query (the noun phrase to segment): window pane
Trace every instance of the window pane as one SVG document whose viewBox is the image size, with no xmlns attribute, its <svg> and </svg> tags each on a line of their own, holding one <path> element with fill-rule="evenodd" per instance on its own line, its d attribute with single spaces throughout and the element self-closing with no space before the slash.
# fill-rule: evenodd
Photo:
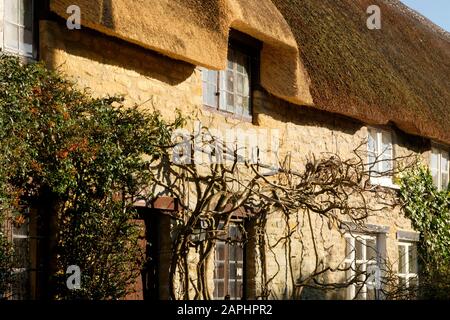
<svg viewBox="0 0 450 320">
<path fill-rule="evenodd" d="M 235 299 L 237 297 L 236 286 L 235 280 L 230 280 L 228 284 L 228 294 L 229 294 L 231 299 Z"/>
<path fill-rule="evenodd" d="M 449 181 L 449 154 L 444 152 L 441 156 L 441 187 L 442 189 L 446 189 L 448 187 Z"/>
<path fill-rule="evenodd" d="M 224 263 L 222 262 L 216 262 L 215 271 L 215 278 L 218 279 L 224 279 L 225 275 L 224 270 Z"/>
<path fill-rule="evenodd" d="M 216 260 L 224 261 L 225 259 L 225 244 L 222 242 L 218 242 L 216 245 Z"/>
<path fill-rule="evenodd" d="M 416 245 L 412 245 L 410 246 L 409 247 L 409 253 L 408 257 L 409 267 L 409 273 L 417 274 L 417 247 Z"/>
<path fill-rule="evenodd" d="M 377 249 L 376 242 L 375 238 L 371 238 L 366 240 L 366 248 L 367 252 L 366 255 L 366 260 L 369 260 L 376 261 L 377 255 Z"/>
<path fill-rule="evenodd" d="M 225 294 L 224 293 L 224 282 L 222 281 L 216 281 L 215 284 L 215 298 L 224 298 Z"/>
<path fill-rule="evenodd" d="M 227 92 L 226 96 L 227 98 L 227 111 L 232 112 L 234 112 L 234 98 L 235 98 L 233 94 Z"/>
<path fill-rule="evenodd" d="M 244 94 L 244 76 L 240 74 L 237 74 L 237 81 L 236 92 L 239 94 Z"/>
<path fill-rule="evenodd" d="M 4 25 L 4 34 L 5 46 L 10 49 L 17 50 L 19 50 L 19 27 L 6 22 Z"/>
<path fill-rule="evenodd" d="M 382 171 L 385 172 L 390 171 L 393 169 L 392 162 L 393 155 L 392 140 L 391 134 L 387 132 L 383 132 L 382 135 L 382 143 L 381 147 L 382 157 L 381 157 L 383 161 L 382 164 Z"/>
<path fill-rule="evenodd" d="M 442 172 L 441 185 L 441 189 L 445 190 L 445 188 L 446 190 L 449 184 L 449 174 L 446 172 Z"/>
<path fill-rule="evenodd" d="M 10 21 L 8 22 L 18 23 L 19 21 L 18 17 L 19 9 L 18 4 L 19 6 L 19 1 L 15 0 L 5 0 L 4 6 L 4 10 L 5 20 Z"/>
<path fill-rule="evenodd" d="M 28 268 L 29 262 L 28 240 L 27 238 L 14 238 L 13 240 L 14 252 L 14 268 Z"/>
<path fill-rule="evenodd" d="M 32 18 L 33 14 L 32 5 L 32 0 L 19 0 L 20 4 L 19 23 L 22 25 L 31 29 L 32 25 Z"/>
<path fill-rule="evenodd" d="M 357 239 L 355 240 L 356 246 L 356 260 L 363 260 L 364 256 L 363 257 L 363 252 L 365 249 L 365 247 L 361 239 Z"/>
<path fill-rule="evenodd" d="M 432 149 L 431 157 L 430 166 L 432 170 L 438 170 L 439 168 L 439 155 L 436 149 Z"/>
<path fill-rule="evenodd" d="M 23 53 L 29 56 L 33 55 L 33 34 L 31 30 L 27 29 L 20 28 L 19 33 L 20 40 L 19 45 L 19 50 Z"/>
<path fill-rule="evenodd" d="M 346 240 L 346 258 L 349 259 L 351 258 L 351 255 L 354 249 L 353 243 L 353 239 L 349 237 L 347 237 Z"/>
<path fill-rule="evenodd" d="M 399 260 L 399 264 L 398 269 L 399 267 L 399 273 L 403 273 L 402 274 L 406 273 L 406 257 L 405 246 L 401 245 L 398 248 Z"/>
<path fill-rule="evenodd" d="M 234 75 L 232 71 L 227 71 L 226 86 L 225 90 L 229 91 L 230 92 L 234 92 L 235 88 L 234 87 Z"/>
<path fill-rule="evenodd" d="M 376 154 L 377 152 L 377 133 L 375 130 L 371 129 L 369 129 L 368 142 L 368 151 Z"/>
<path fill-rule="evenodd" d="M 441 155 L 441 170 L 447 172 L 449 171 L 449 153 L 445 152 L 444 151 Z"/>
<path fill-rule="evenodd" d="M 409 288 L 413 289 L 417 287 L 418 285 L 418 278 L 416 277 L 411 277 L 413 278 L 409 278 Z"/>
</svg>

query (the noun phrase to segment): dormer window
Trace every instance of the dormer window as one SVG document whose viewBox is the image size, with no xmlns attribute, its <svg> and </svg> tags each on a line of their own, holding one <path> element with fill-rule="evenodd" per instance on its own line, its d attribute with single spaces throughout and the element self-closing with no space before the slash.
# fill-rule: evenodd
<svg viewBox="0 0 450 320">
<path fill-rule="evenodd" d="M 228 50 L 227 66 L 225 70 L 218 71 L 202 69 L 203 99 L 203 104 L 208 107 L 229 115 L 239 118 L 247 119 L 251 119 L 252 113 L 252 98 L 251 91 L 254 84 L 256 67 L 254 62 L 258 60 L 258 55 L 259 49 L 255 48 L 253 44 L 251 46 L 241 45 L 242 41 L 234 41 L 232 40 Z"/>
<path fill-rule="evenodd" d="M 33 23 L 33 12 L 34 0 L 3 0 L 4 5 L 3 16 L 3 49 L 4 51 L 26 57 L 33 58 L 35 49 Z"/>
</svg>

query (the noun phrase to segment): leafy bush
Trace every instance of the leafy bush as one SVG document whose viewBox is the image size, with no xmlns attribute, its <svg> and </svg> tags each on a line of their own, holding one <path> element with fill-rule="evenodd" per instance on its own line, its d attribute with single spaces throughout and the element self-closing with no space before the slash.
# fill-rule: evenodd
<svg viewBox="0 0 450 320">
<path fill-rule="evenodd" d="M 428 168 L 422 165 L 418 165 L 417 167 L 409 171 L 402 177 L 401 190 L 401 195 L 403 199 L 405 211 L 407 215 L 412 221 L 414 228 L 421 233 L 419 248 L 419 260 L 421 268 L 420 281 L 420 290 L 423 298 L 439 298 L 450 299 L 450 280 L 447 278 L 450 273 L 450 190 L 438 191 L 434 185 Z"/>
<path fill-rule="evenodd" d="M 152 183 L 148 164 L 160 155 L 160 145 L 168 145 L 172 130 L 182 124 L 183 119 L 178 115 L 173 123 L 165 123 L 158 113 L 143 112 L 136 107 L 125 108 L 120 97 L 94 98 L 86 91 L 79 91 L 75 85 L 56 72 L 46 69 L 42 63 L 22 65 L 17 58 L 2 56 L 0 61 L 0 180 L 4 187 L 0 196 L 1 214 L 5 220 L 20 214 L 20 208 L 24 205 L 51 209 L 51 237 L 56 250 L 50 251 L 51 281 L 51 297 L 58 298 L 118 299 L 127 294 L 142 261 L 138 243 L 138 229 L 134 221 L 133 201 L 139 194 L 148 196 L 148 185 Z M 70 265 L 79 265 L 82 274 L 81 290 L 67 290 L 65 270 Z M 0 259 L 10 253 L 0 245 Z"/>
</svg>

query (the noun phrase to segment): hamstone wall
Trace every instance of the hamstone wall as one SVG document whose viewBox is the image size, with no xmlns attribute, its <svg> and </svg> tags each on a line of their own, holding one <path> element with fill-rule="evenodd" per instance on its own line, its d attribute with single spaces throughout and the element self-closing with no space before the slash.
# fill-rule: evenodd
<svg viewBox="0 0 450 320">
<path fill-rule="evenodd" d="M 237 126 L 241 128 L 274 128 L 280 131 L 280 154 L 291 153 L 292 167 L 300 170 L 308 157 L 325 152 L 339 153 L 343 158 L 351 156 L 354 148 L 367 137 L 367 128 L 359 122 L 306 107 L 295 106 L 275 98 L 260 89 L 254 92 L 253 108 L 254 116 L 253 123 L 235 120 L 205 109 L 202 104 L 201 70 L 192 65 L 170 59 L 158 54 L 90 30 L 70 31 L 54 22 L 42 21 L 40 27 L 40 57 L 52 68 L 60 69 L 82 87 L 89 88 L 95 96 L 121 94 L 125 96 L 127 105 L 139 104 L 143 108 L 156 108 L 168 119 L 174 118 L 174 110 L 178 108 L 185 114 L 202 120 L 203 124 L 213 128 Z M 292 236 L 291 255 L 294 278 L 303 277 L 314 268 L 316 261 L 312 243 L 308 217 L 302 213 L 297 219 L 291 219 L 289 225 L 294 226 L 298 223 L 300 227 Z M 288 298 L 292 295 L 291 273 L 288 269 L 286 256 L 288 247 L 282 243 L 266 251 L 267 261 L 267 278 L 273 278 L 269 286 L 270 297 L 278 299 Z M 345 253 L 345 240 L 339 232 L 328 230 L 327 221 L 313 214 L 310 221 L 314 232 L 321 235 L 318 245 L 318 256 L 324 264 L 336 267 L 343 261 Z M 398 259 L 396 234 L 397 230 L 412 230 L 410 222 L 397 209 L 381 213 L 369 219 L 369 223 L 389 227 L 387 235 L 387 255 L 392 262 Z M 253 298 L 260 296 L 261 267 L 258 262 L 257 244 L 254 240 L 249 256 L 248 281 L 248 297 Z M 404 155 L 410 152 L 422 154 L 427 157 L 423 141 L 398 133 L 396 137 L 395 155 Z M 271 216 L 267 224 L 268 241 L 271 246 L 279 239 L 281 231 L 285 229 L 285 222 L 281 214 Z M 307 298 L 345 298 L 345 292 L 337 290 L 325 293 L 306 289 L 301 296 Z M 327 273 L 322 280 L 341 281 L 346 275 L 337 273 Z M 212 258 L 210 264 L 211 285 L 212 289 Z"/>
</svg>

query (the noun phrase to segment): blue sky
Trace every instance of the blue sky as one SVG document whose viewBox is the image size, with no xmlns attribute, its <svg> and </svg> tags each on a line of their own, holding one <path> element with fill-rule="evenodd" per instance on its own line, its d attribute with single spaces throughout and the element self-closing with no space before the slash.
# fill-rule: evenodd
<svg viewBox="0 0 450 320">
<path fill-rule="evenodd" d="M 405 4 L 417 11 L 432 21 L 446 30 L 450 32 L 450 0 L 400 0 Z"/>
</svg>

